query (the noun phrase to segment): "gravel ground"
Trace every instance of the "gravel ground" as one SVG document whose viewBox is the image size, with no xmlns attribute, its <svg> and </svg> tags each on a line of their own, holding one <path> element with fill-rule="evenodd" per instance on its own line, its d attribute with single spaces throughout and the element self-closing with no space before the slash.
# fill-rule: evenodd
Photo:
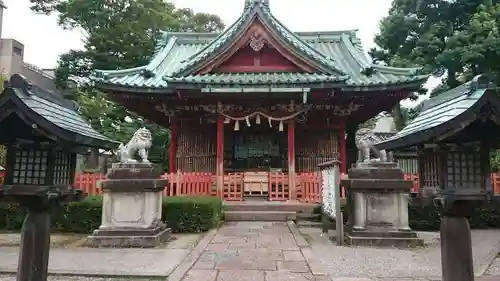
<svg viewBox="0 0 500 281">
<path fill-rule="evenodd" d="M 337 278 L 341 277 L 382 279 L 389 278 L 411 278 L 406 280 L 422 279 L 439 280 L 441 275 L 441 261 L 440 248 L 436 234 L 428 233 L 423 234 L 429 243 L 427 247 L 412 249 L 396 249 L 360 247 L 341 247 L 329 242 L 327 236 L 321 236 L 319 229 L 299 228 L 311 245 L 310 249 L 302 250 L 309 264 L 332 277 Z M 500 230 L 478 230 L 472 232 L 472 237 L 474 260 L 474 265 L 476 269 L 487 261 L 491 251 L 498 248 L 500 240 Z"/>
<path fill-rule="evenodd" d="M 76 234 L 51 234 L 51 247 L 62 247 L 71 246 L 83 239 L 88 235 Z M 0 246 L 19 246 L 21 238 L 20 233 L 0 233 Z"/>
<path fill-rule="evenodd" d="M 497 257 L 492 263 L 488 269 L 486 273 L 486 275 L 500 275 L 500 258 Z"/>
</svg>

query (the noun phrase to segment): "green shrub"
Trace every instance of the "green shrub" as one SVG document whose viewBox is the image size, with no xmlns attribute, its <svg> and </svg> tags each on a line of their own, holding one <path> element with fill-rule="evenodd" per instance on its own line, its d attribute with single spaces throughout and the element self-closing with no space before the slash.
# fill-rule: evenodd
<svg viewBox="0 0 500 281">
<path fill-rule="evenodd" d="M 103 201 L 101 196 L 91 196 L 80 202 L 71 203 L 61 206 L 56 211 L 53 216 L 53 224 L 52 222 L 53 231 L 58 232 L 87 233 L 90 233 L 101 225 L 102 211 L 102 205 Z"/>
<path fill-rule="evenodd" d="M 166 222 L 173 232 L 198 232 L 205 231 L 218 226 L 220 224 L 222 216 L 222 200 L 212 197 L 164 197 L 162 215 L 162 220 Z M 80 202 L 70 203 L 59 207 L 54 213 L 52 220 L 52 227 L 54 232 L 86 233 L 90 233 L 100 226 L 102 213 L 102 197 L 98 196 L 91 196 Z M 21 229 L 24 218 L 25 211 L 16 204 L 5 204 L 0 204 L 0 230 L 16 231 Z"/>
<path fill-rule="evenodd" d="M 416 231 L 439 231 L 441 219 L 439 210 L 434 205 L 422 206 L 413 206 L 409 205 L 409 222 L 412 229 Z M 475 229 L 496 228 L 500 228 L 500 208 L 493 205 L 486 205 L 481 208 L 476 209 L 474 213 L 468 218 L 471 228 Z M 341 206 L 344 217 L 344 222 L 347 222 L 349 215 L 348 210 L 343 203 Z"/>
<path fill-rule="evenodd" d="M 214 197 L 166 197 L 164 201 L 164 205 L 162 218 L 172 230 L 174 232 L 199 232 L 206 231 L 212 228 L 218 227 L 222 219 L 222 213 L 223 205 L 221 199 Z"/>
</svg>

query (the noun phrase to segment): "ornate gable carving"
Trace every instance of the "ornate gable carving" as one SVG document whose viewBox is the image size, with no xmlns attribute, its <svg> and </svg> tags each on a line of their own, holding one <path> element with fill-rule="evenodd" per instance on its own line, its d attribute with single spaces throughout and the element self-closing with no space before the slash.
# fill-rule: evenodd
<svg viewBox="0 0 500 281">
<path fill-rule="evenodd" d="M 210 61 L 207 61 L 205 65 L 195 73 L 200 74 L 204 74 L 214 72 L 262 72 L 285 71 L 302 71 L 311 72 L 316 70 L 301 58 L 292 53 L 289 48 L 283 46 L 279 39 L 266 28 L 257 17 L 241 36 L 234 41 L 229 49 Z M 272 56 L 263 54 L 270 50 L 274 50 Z M 250 54 L 245 52 L 250 50 Z"/>
<path fill-rule="evenodd" d="M 257 33 L 256 33 L 250 37 L 249 45 L 253 51 L 258 52 L 262 50 L 266 43 L 264 38 L 263 38 Z"/>
</svg>

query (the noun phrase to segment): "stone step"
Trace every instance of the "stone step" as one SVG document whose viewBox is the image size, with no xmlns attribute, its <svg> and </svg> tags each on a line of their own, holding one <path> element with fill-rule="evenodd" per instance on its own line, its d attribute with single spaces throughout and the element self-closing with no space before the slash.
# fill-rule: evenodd
<svg viewBox="0 0 500 281">
<path fill-rule="evenodd" d="M 297 227 L 314 228 L 322 228 L 322 224 L 321 222 L 307 221 L 302 220 L 298 220 L 296 226 L 297 224 Z"/>
<path fill-rule="evenodd" d="M 312 213 L 316 204 L 295 203 L 275 202 L 266 201 L 248 200 L 249 201 L 237 202 L 225 202 L 225 209 L 228 211 L 276 211 L 291 212 L 308 213 Z"/>
<path fill-rule="evenodd" d="M 295 220 L 297 215 L 296 212 L 290 211 L 225 211 L 225 220 L 228 221 L 284 221 Z"/>
</svg>

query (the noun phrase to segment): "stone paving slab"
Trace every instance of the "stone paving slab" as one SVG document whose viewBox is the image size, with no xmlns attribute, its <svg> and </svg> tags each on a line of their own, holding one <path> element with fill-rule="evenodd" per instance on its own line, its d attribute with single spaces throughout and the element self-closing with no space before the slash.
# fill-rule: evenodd
<svg viewBox="0 0 500 281">
<path fill-rule="evenodd" d="M 292 280 L 323 281 L 312 275 L 293 234 L 285 222 L 235 222 L 224 225 L 212 239 L 191 269 L 185 275 L 183 281 L 242 281 L 267 281 Z"/>
<path fill-rule="evenodd" d="M 500 275 L 500 258 L 497 257 L 497 258 L 493 260 L 493 261 L 486 272 L 486 275 Z"/>
<path fill-rule="evenodd" d="M 214 279 L 212 271 L 198 271 L 197 274 L 191 274 L 196 279 L 189 279 L 192 280 L 212 281 L 216 280 L 225 281 L 241 280 L 250 281 L 269 281 L 280 280 L 303 281 L 441 281 L 441 279 L 417 278 L 389 278 L 379 279 L 357 278 L 331 278 L 324 276 L 313 276 L 309 274 L 291 274 L 286 272 L 246 271 L 219 271 Z M 49 276 L 48 281 L 128 281 L 132 280 L 137 281 L 165 281 L 165 278 L 136 278 L 132 279 L 128 278 L 105 278 L 93 277 L 71 276 Z M 500 276 L 486 276 L 475 280 L 477 281 L 500 281 Z M 16 277 L 13 275 L 0 275 L 0 281 L 15 281 Z M 202 279 L 197 279 L 199 277 Z"/>
<path fill-rule="evenodd" d="M 413 249 L 379 248 L 337 246 L 329 241 L 327 235 L 321 236 L 321 230 L 315 229 L 299 228 L 312 247 L 301 249 L 314 275 L 327 275 L 333 278 L 383 278 L 397 278 L 423 278 L 423 280 L 439 280 L 441 276 L 441 257 L 439 243 L 432 243 L 426 247 Z M 483 265 L 491 263 L 491 251 L 498 251 L 498 244 L 500 240 L 500 230 L 472 230 L 472 239 L 475 271 Z"/>
<path fill-rule="evenodd" d="M 156 277 L 165 277 L 169 275 L 189 253 L 190 249 L 123 249 L 111 248 L 107 249 L 83 248 L 57 248 L 51 249 L 49 263 L 49 273 L 56 274 L 84 275 L 99 276 L 133 276 Z M 13 273 L 17 272 L 18 255 L 19 249 L 16 247 L 0 247 L 0 272 L 5 273 Z"/>
</svg>

